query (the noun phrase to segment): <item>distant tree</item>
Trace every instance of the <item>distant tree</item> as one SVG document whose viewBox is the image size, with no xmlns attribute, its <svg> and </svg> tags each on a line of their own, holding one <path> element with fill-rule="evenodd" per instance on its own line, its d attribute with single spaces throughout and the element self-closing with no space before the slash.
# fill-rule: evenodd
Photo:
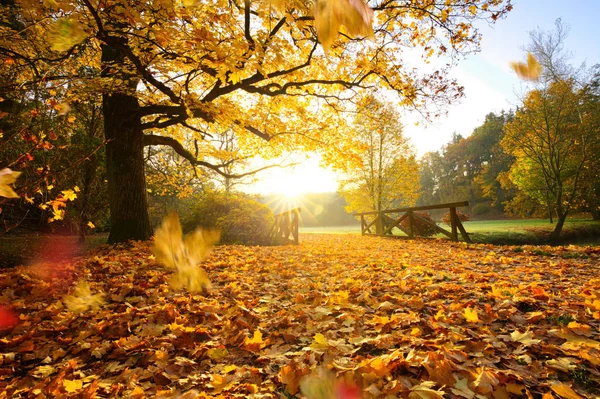
<svg viewBox="0 0 600 399">
<path fill-rule="evenodd" d="M 355 168 L 348 171 L 346 179 L 342 182 L 341 193 L 348 203 L 347 210 L 359 212 L 373 210 L 383 210 L 400 206 L 409 206 L 414 204 L 419 194 L 419 182 L 418 165 L 413 151 L 407 140 L 402 134 L 403 128 L 397 117 L 398 113 L 393 107 L 374 98 L 370 98 L 358 109 L 353 128 L 355 137 L 364 147 L 364 151 L 360 155 L 360 164 Z"/>
<path fill-rule="evenodd" d="M 598 126 L 593 123 L 594 115 L 589 113 L 582 107 L 583 95 L 581 90 L 576 88 L 574 79 L 551 82 L 546 88 L 536 89 L 528 93 L 522 106 L 516 113 L 514 120 L 507 124 L 506 131 L 502 144 L 506 151 L 516 157 L 510 172 L 511 179 L 518 188 L 534 199 L 548 207 L 549 214 L 556 214 L 557 222 L 551 238 L 558 238 L 567 216 L 581 198 L 585 184 L 583 180 L 585 169 L 590 167 L 599 136 Z"/>
</svg>

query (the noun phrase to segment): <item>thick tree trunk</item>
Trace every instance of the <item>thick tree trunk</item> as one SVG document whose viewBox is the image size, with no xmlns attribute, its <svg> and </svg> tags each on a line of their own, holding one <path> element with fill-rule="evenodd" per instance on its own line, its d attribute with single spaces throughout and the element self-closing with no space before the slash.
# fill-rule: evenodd
<svg viewBox="0 0 600 399">
<path fill-rule="evenodd" d="M 104 129 L 105 138 L 108 142 L 106 148 L 106 158 L 111 227 L 108 242 L 112 243 L 121 242 L 131 239 L 138 240 L 147 240 L 152 235 L 152 231 L 149 220 L 144 169 L 143 146 L 143 135 L 139 113 L 139 103 L 134 93 L 137 85 L 137 79 L 129 78 L 129 93 L 119 93 L 103 94 Z M 122 63 L 122 57 L 116 49 L 104 46 L 102 56 L 105 63 L 114 65 Z"/>
</svg>

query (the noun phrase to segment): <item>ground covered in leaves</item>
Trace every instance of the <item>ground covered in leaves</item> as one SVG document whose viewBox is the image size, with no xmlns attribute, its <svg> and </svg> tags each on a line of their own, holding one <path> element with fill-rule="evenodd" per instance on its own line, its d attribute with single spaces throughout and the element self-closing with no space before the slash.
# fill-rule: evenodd
<svg viewBox="0 0 600 399">
<path fill-rule="evenodd" d="M 4 270 L 0 273 L 1 313 L 5 330 L 0 333 L 0 398 L 59 397 L 72 398 L 117 397 L 152 398 L 156 397 L 353 398 L 502 398 L 519 397 L 592 398 L 600 396 L 600 275 L 599 248 L 499 247 L 428 240 L 410 241 L 348 235 L 303 235 L 299 246 L 263 247 L 217 246 L 204 265 L 213 284 L 210 292 L 200 295 L 173 291 L 168 284 L 170 271 L 156 264 L 146 242 L 117 247 L 103 246 L 85 258 Z M 67 308 L 65 302 L 80 280 L 88 280 L 90 302 L 102 292 L 104 300 L 78 314 Z"/>
</svg>

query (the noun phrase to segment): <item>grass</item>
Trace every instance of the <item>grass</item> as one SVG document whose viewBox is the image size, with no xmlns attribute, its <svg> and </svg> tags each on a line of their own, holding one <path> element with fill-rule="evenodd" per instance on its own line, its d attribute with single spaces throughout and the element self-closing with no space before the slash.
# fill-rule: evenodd
<svg viewBox="0 0 600 399">
<path fill-rule="evenodd" d="M 526 245 L 547 244 L 549 234 L 554 228 L 555 224 L 550 224 L 547 219 L 525 219 L 521 220 L 498 220 L 470 221 L 462 223 L 474 242 L 502 245 Z M 583 219 L 568 219 L 565 223 L 563 230 L 562 239 L 558 244 L 568 244 L 584 246 L 600 245 L 600 222 Z M 299 234 L 360 234 L 361 230 L 360 225 L 311 227 L 300 227 Z M 434 238 L 447 238 L 443 234 L 438 234 Z M 400 231 L 395 229 L 394 234 L 403 235 Z M 449 230 L 449 226 L 442 224 L 441 226 Z"/>
</svg>

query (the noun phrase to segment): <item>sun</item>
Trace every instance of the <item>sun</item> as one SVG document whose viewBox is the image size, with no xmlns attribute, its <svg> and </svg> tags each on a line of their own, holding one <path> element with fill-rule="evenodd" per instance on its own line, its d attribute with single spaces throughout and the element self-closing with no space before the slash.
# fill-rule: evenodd
<svg viewBox="0 0 600 399">
<path fill-rule="evenodd" d="M 273 169 L 257 175 L 258 180 L 252 189 L 252 191 L 262 194 L 276 194 L 284 198 L 292 199 L 296 199 L 307 193 L 334 192 L 337 190 L 338 182 L 338 177 L 336 173 L 329 169 L 325 169 L 319 165 L 319 160 L 314 158 L 304 160 L 293 167 Z"/>
</svg>

